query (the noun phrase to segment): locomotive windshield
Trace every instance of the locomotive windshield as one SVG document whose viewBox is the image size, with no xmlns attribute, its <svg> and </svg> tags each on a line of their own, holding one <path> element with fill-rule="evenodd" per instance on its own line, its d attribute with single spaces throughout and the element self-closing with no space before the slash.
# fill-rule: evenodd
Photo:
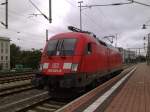
<svg viewBox="0 0 150 112">
<path fill-rule="evenodd" d="M 50 40 L 48 43 L 47 51 L 48 55 L 73 55 L 74 53 L 75 46 L 76 40 L 77 39 L 63 39 L 59 40 Z"/>
</svg>

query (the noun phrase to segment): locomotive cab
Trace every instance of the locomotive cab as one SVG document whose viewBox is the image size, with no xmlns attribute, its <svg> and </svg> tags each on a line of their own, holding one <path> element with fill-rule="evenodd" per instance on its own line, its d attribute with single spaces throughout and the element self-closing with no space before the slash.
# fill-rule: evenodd
<svg viewBox="0 0 150 112">
<path fill-rule="evenodd" d="M 44 55 L 42 56 L 41 65 L 41 69 L 44 74 L 48 76 L 57 75 L 64 75 L 65 73 L 76 72 L 78 67 L 78 63 L 73 61 L 74 59 L 73 60 L 75 53 L 75 49 L 77 41 L 77 39 L 73 38 L 63 38 L 61 39 L 53 39 L 49 41 L 46 48 L 45 49 Z"/>
</svg>

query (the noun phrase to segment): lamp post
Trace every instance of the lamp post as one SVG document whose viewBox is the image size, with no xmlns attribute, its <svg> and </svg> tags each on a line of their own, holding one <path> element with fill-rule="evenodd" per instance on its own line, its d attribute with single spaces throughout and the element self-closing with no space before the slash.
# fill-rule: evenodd
<svg viewBox="0 0 150 112">
<path fill-rule="evenodd" d="M 150 32 L 148 35 L 148 39 L 146 40 L 148 40 L 147 53 L 147 60 L 148 58 L 147 63 L 149 66 L 150 62 Z"/>
<path fill-rule="evenodd" d="M 147 52 L 146 57 L 148 66 L 150 63 L 150 34 L 149 32 L 147 39 Z M 143 24 L 142 29 L 147 29 L 147 26 L 150 26 L 150 25 L 146 24 Z M 144 37 L 144 40 L 146 40 L 146 37 Z M 148 22 L 150 22 L 149 20 Z M 146 23 L 147 23 L 147 22 L 146 21 Z"/>
<path fill-rule="evenodd" d="M 147 38 L 145 36 L 144 39 L 145 41 L 147 39 L 147 52 L 146 57 L 148 66 L 150 63 L 150 33 L 149 33 Z"/>
<path fill-rule="evenodd" d="M 82 5 L 83 1 L 79 1 L 78 4 L 79 2 L 80 12 L 80 28 L 82 31 Z"/>
</svg>

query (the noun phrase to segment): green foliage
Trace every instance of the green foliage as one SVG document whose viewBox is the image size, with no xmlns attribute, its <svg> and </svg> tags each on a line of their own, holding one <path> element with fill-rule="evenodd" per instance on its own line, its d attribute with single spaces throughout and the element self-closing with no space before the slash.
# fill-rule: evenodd
<svg viewBox="0 0 150 112">
<path fill-rule="evenodd" d="M 15 44 L 11 44 L 10 47 L 10 54 L 11 52 L 10 56 L 11 62 L 10 61 L 11 65 L 11 68 L 14 68 L 16 64 L 22 64 L 24 68 L 30 68 L 37 69 L 39 65 L 41 55 L 41 51 L 39 50 L 34 50 L 30 51 L 20 50 L 20 47 L 16 46 Z"/>
<path fill-rule="evenodd" d="M 14 68 L 15 66 L 15 64 L 19 63 L 20 51 L 21 53 L 20 49 L 21 48 L 15 45 L 16 44 L 11 44 L 10 47 L 10 64 L 11 68 Z"/>
</svg>

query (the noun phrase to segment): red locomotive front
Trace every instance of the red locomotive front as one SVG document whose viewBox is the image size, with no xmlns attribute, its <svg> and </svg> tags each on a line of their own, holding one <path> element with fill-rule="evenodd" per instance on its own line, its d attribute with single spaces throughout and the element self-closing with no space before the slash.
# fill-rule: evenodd
<svg viewBox="0 0 150 112">
<path fill-rule="evenodd" d="M 78 34 L 79 35 L 72 33 L 67 33 L 63 34 L 57 35 L 53 37 L 48 41 L 43 53 L 41 60 L 41 69 L 43 74 L 47 76 L 64 76 L 62 75 L 72 73 L 76 72 L 79 72 L 79 68 L 82 54 L 83 50 L 84 41 L 82 37 Z"/>
</svg>

